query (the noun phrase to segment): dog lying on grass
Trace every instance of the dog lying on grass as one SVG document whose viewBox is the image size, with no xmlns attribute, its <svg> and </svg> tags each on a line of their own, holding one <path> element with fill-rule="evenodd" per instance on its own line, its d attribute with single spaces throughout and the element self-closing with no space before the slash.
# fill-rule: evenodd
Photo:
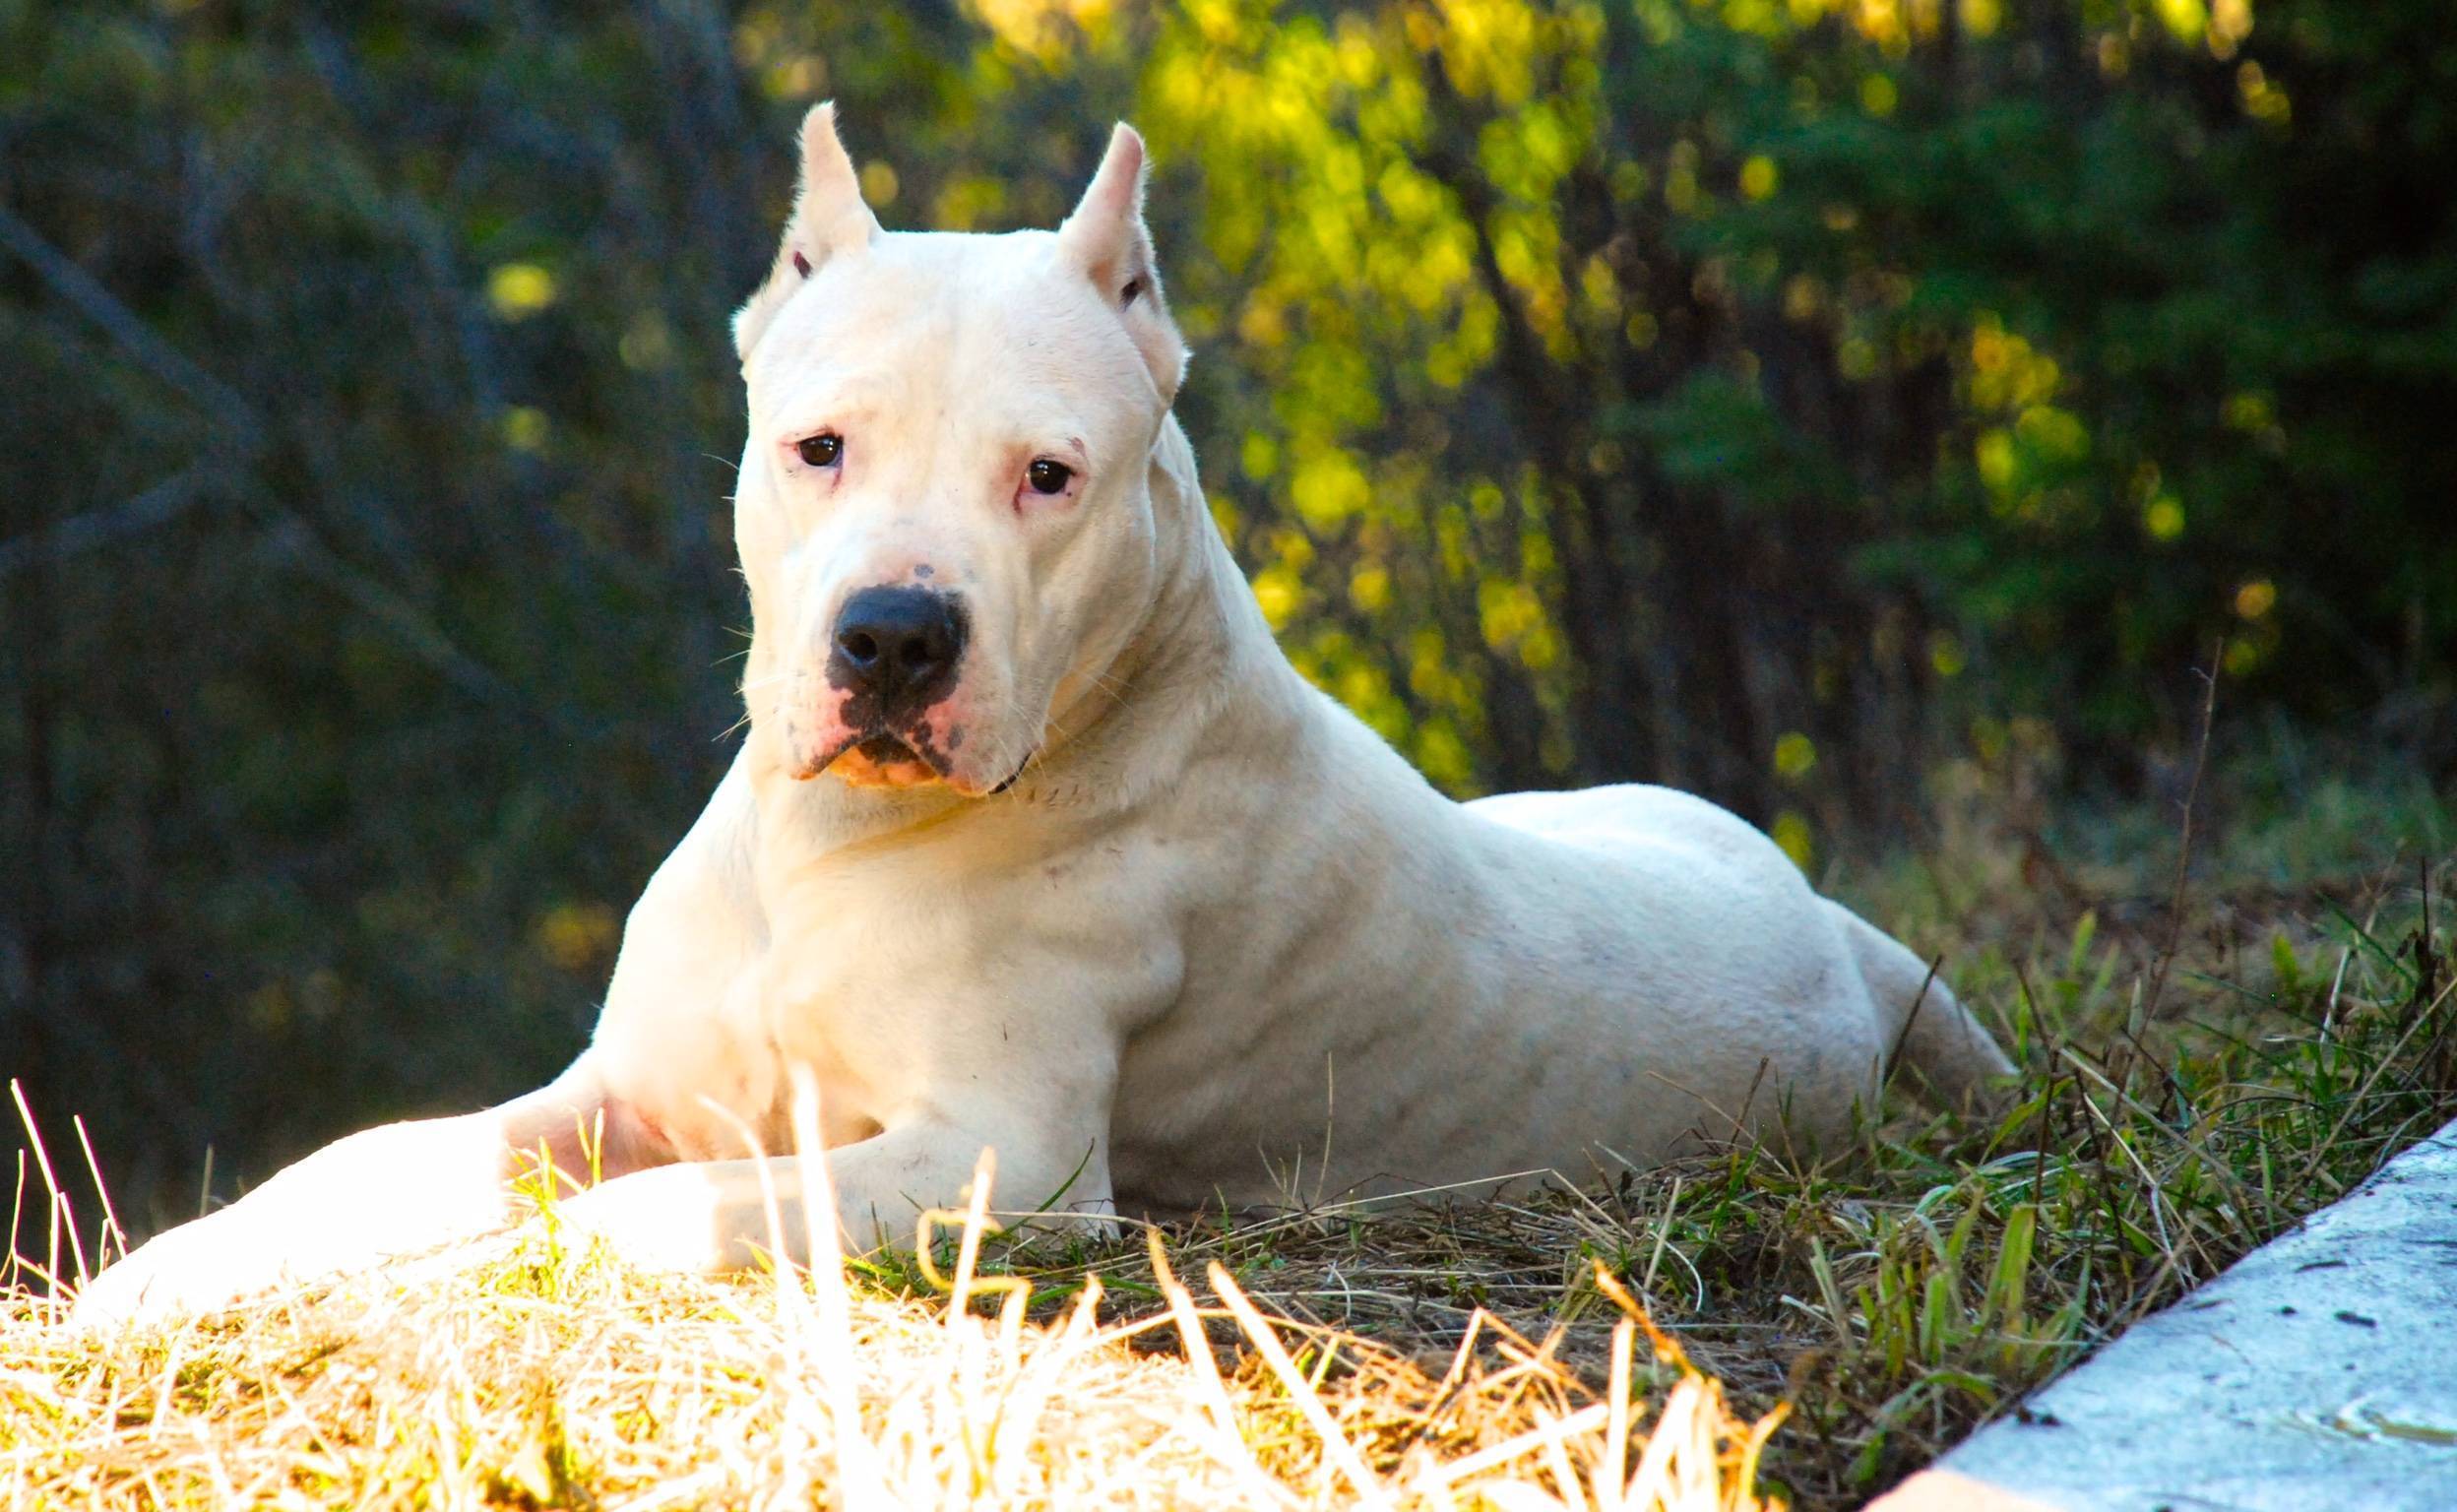
<svg viewBox="0 0 2457 1512">
<path fill-rule="evenodd" d="M 1974 1099 L 2008 1061 L 1915 955 L 1811 888 L 1766 836 L 1704 800 L 1649 786 L 1450 801 L 1286 662 L 1207 512 L 1188 442 L 1169 410 L 1185 364 L 1142 221 L 1143 144 L 1121 125 L 1080 205 L 1059 229 L 989 236 L 883 232 L 822 105 L 803 124 L 798 200 L 770 275 L 733 323 L 750 402 L 735 523 L 755 626 L 744 683 L 751 733 L 709 805 L 633 909 L 593 1042 L 552 1085 L 494 1110 L 363 1131 L 297 1163 L 234 1205 L 159 1236 L 96 1278 L 78 1312 L 103 1319 L 214 1306 L 284 1279 L 364 1267 L 510 1223 L 525 1163 L 602 1178 L 559 1205 L 566 1224 L 648 1265 L 708 1270 L 746 1264 L 771 1233 L 746 1137 L 786 1150 L 792 1067 L 816 1079 L 838 1220 L 855 1249 L 911 1235 L 915 1209 L 957 1204 L 982 1148 L 995 1148 L 1005 1193 L 1082 1216 L 1286 1202 L 1291 1181 L 1342 1198 L 1651 1164 L 1706 1141 L 1767 1137 L 1804 1149 L 1843 1133 L 1899 1053 L 1947 1100 Z M 766 1166 L 798 1235 L 801 1161 Z"/>
</svg>

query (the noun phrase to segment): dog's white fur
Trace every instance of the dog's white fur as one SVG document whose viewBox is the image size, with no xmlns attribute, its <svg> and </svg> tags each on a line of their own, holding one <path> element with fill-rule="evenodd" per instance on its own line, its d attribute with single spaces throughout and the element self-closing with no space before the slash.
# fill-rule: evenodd
<svg viewBox="0 0 2457 1512">
<path fill-rule="evenodd" d="M 81 1308 L 91 1318 L 213 1305 L 284 1278 L 355 1268 L 509 1223 L 508 1178 L 541 1142 L 566 1172 L 598 1163 L 608 1180 L 562 1203 L 564 1219 L 646 1263 L 699 1269 L 742 1264 L 770 1232 L 742 1134 L 788 1149 L 788 1066 L 815 1074 L 842 1226 L 856 1247 L 910 1236 L 915 1208 L 957 1202 L 984 1145 L 996 1148 L 1002 1198 L 1093 1214 L 1382 1194 L 1549 1170 L 1575 1178 L 1738 1136 L 1812 1145 L 1842 1132 L 1898 1048 L 1946 1097 L 1968 1099 L 2008 1064 L 1918 958 L 1809 886 L 1763 834 L 1701 799 L 1644 786 L 1451 802 L 1286 662 L 1208 515 L 1188 444 L 1169 411 L 1185 353 L 1163 303 L 1141 216 L 1142 144 L 1121 126 L 1082 205 L 1059 231 L 987 236 L 881 232 L 822 105 L 804 126 L 800 197 L 772 274 L 735 321 L 750 402 L 736 527 L 756 626 L 745 679 L 751 733 L 728 776 L 633 911 L 594 1042 L 554 1085 L 491 1112 L 372 1129 L 307 1158 L 232 1207 L 159 1236 L 96 1280 Z M 974 629 L 958 680 L 925 721 L 940 757 L 853 781 L 843 700 L 823 673 L 836 609 L 862 587 L 924 584 L 962 596 Z M 1037 457 L 1073 470 L 1054 498 L 1024 483 Z M 813 467 L 798 443 L 840 435 L 841 461 Z M 789 1207 L 798 1166 L 770 1164 Z"/>
</svg>

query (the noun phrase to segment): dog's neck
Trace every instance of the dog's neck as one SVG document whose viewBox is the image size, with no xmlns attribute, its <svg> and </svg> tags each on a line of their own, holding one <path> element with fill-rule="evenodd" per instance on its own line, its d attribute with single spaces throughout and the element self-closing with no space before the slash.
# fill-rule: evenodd
<svg viewBox="0 0 2457 1512">
<path fill-rule="evenodd" d="M 1207 508 L 1190 444 L 1172 413 L 1165 417 L 1151 452 L 1149 484 L 1162 576 L 1143 613 L 1111 661 L 1085 681 L 1086 691 L 1054 716 L 1042 753 L 1030 764 L 1012 791 L 1022 802 L 1046 808 L 1078 809 L 1131 806 L 1157 787 L 1172 783 L 1195 752 L 1225 724 L 1253 733 L 1280 723 L 1275 715 L 1297 683 Z"/>
</svg>

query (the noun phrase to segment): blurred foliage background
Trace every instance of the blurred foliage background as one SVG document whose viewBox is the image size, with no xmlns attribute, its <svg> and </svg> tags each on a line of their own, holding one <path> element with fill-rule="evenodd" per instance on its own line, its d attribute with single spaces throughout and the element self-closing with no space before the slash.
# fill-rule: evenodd
<svg viewBox="0 0 2457 1512">
<path fill-rule="evenodd" d="M 582 1042 L 626 907 L 722 770 L 745 604 L 731 566 L 726 498 L 741 410 L 724 321 L 767 264 L 789 193 L 791 122 L 815 98 L 838 98 L 868 195 L 890 226 L 993 229 L 1055 223 L 1120 115 L 1144 128 L 1158 162 L 1151 209 L 1175 308 L 1199 354 L 1182 404 L 1222 523 L 1297 662 L 1457 792 L 1644 777 L 1698 788 L 1768 825 L 1805 865 L 1934 837 L 1933 806 L 1977 787 L 2021 829 L 2062 796 L 2169 790 L 2191 760 L 2204 664 L 2222 661 L 2230 731 L 2289 732 L 2444 781 L 2457 747 L 2457 32 L 2442 0 L 908 0 L 905 4 L 0 3 L 0 1061 L 53 1120 L 82 1109 L 139 1227 L 192 1206 L 209 1145 L 220 1190 L 366 1118 L 460 1105 L 536 1084 Z"/>
</svg>

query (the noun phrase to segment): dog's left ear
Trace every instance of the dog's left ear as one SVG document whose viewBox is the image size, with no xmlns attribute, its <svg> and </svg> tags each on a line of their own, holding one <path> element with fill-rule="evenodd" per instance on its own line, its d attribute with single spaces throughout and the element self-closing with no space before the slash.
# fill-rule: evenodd
<svg viewBox="0 0 2457 1512">
<path fill-rule="evenodd" d="M 1172 401 L 1181 381 L 1187 357 L 1185 346 L 1167 313 L 1142 211 L 1146 158 L 1143 141 L 1129 125 L 1118 123 L 1090 187 L 1057 232 L 1060 256 L 1084 272 L 1106 303 L 1118 312 L 1166 402 Z"/>
</svg>

